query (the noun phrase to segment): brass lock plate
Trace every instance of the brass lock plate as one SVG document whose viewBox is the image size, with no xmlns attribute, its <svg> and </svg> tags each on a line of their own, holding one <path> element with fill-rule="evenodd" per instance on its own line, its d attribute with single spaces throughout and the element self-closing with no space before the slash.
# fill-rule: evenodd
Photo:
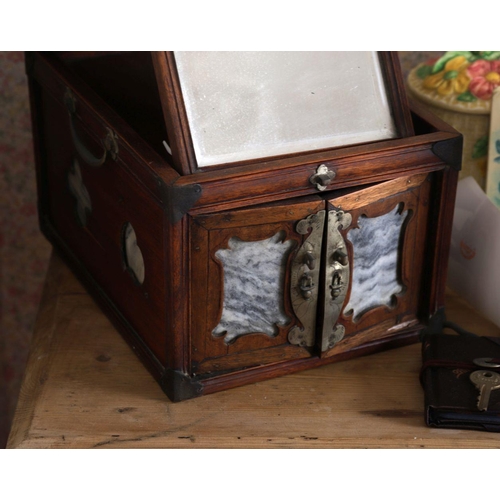
<svg viewBox="0 0 500 500">
<path fill-rule="evenodd" d="M 296 326 L 289 331 L 288 339 L 291 344 L 309 347 L 315 345 L 315 333 L 319 284 L 321 268 L 321 252 L 325 215 L 325 211 L 323 210 L 298 222 L 296 228 L 297 233 L 305 235 L 311 233 L 298 251 L 292 264 L 291 279 L 291 295 L 293 309 L 302 326 Z"/>
</svg>

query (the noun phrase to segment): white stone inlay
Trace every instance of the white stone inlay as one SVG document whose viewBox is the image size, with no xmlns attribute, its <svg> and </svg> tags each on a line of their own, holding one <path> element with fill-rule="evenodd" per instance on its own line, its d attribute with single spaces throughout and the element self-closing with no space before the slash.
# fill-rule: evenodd
<svg viewBox="0 0 500 500">
<path fill-rule="evenodd" d="M 78 160 L 74 159 L 68 174 L 68 181 L 69 189 L 76 201 L 76 211 L 77 219 L 82 226 L 85 227 L 87 223 L 87 217 L 92 211 L 92 206 L 89 193 L 83 181 L 82 175 Z"/>
<path fill-rule="evenodd" d="M 284 295 L 284 281 L 287 257 L 294 244 L 292 240 L 284 241 L 284 232 L 279 232 L 270 238 L 262 241 L 243 241 L 233 236 L 228 243 L 228 249 L 221 249 L 216 252 L 216 257 L 223 263 L 224 279 L 224 291 L 223 310 L 220 322 L 213 330 L 212 334 L 217 337 L 225 334 L 224 343 L 229 344 L 240 336 L 252 333 L 263 333 L 273 338 L 278 332 L 277 325 L 286 325 L 290 320 L 283 309 Z"/>
<path fill-rule="evenodd" d="M 398 267 L 399 245 L 402 234 L 402 227 L 409 211 L 399 212 L 403 208 L 399 204 L 390 212 L 378 217 L 370 218 L 363 215 L 358 218 L 358 228 L 354 228 L 349 231 L 347 237 L 352 243 L 354 256 L 350 299 L 344 310 L 346 314 L 353 314 L 353 321 L 357 320 L 365 312 L 378 306 L 391 306 L 394 295 L 402 292 L 403 287 L 398 278 Z"/>
<path fill-rule="evenodd" d="M 124 249 L 127 267 L 133 274 L 139 283 L 142 284 L 145 278 L 145 264 L 141 249 L 139 248 L 135 231 L 133 227 L 130 223 L 127 223 L 124 232 Z"/>
</svg>

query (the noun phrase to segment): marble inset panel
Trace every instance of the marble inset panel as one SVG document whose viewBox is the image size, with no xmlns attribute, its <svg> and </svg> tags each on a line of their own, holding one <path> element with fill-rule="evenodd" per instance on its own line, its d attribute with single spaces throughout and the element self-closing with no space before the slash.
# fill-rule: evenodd
<svg viewBox="0 0 500 500">
<path fill-rule="evenodd" d="M 236 237 L 232 237 L 228 243 L 228 249 L 221 249 L 216 252 L 216 256 L 223 265 L 224 279 L 224 289 L 223 310 L 220 322 L 213 330 L 212 334 L 217 337 L 225 335 L 224 342 L 228 344 L 234 341 L 240 336 L 252 333 L 263 333 L 273 338 L 278 332 L 277 325 L 284 325 L 291 321 L 284 311 L 284 283 L 287 258 L 294 245 L 294 241 L 284 241 L 284 232 L 278 232 L 269 239 L 258 241 L 243 241 Z"/>
<path fill-rule="evenodd" d="M 92 213 L 92 206 L 89 193 L 83 181 L 82 175 L 78 160 L 74 159 L 67 176 L 69 189 L 76 202 L 76 215 L 78 223 L 83 227 L 85 227 L 87 223 L 87 217 Z"/>
<path fill-rule="evenodd" d="M 367 311 L 380 306 L 392 306 L 395 294 L 403 292 L 403 286 L 398 277 L 399 244 L 403 233 L 402 228 L 408 214 L 408 210 L 401 212 L 402 208 L 401 203 L 390 212 L 381 216 L 370 218 L 361 214 L 358 220 L 358 226 L 349 231 L 347 237 L 352 244 L 354 256 L 350 299 L 344 310 L 346 315 L 351 313 L 355 322 Z"/>
<path fill-rule="evenodd" d="M 123 248 L 126 266 L 128 270 L 139 284 L 143 284 L 145 277 L 145 265 L 143 255 L 137 241 L 137 237 L 134 228 L 130 223 L 126 223 L 123 230 Z"/>
</svg>

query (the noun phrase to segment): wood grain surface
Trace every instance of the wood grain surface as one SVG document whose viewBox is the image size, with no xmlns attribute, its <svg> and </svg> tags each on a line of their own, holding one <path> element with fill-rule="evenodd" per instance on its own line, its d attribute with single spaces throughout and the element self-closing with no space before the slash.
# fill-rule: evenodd
<svg viewBox="0 0 500 500">
<path fill-rule="evenodd" d="M 418 380 L 421 358 L 418 344 L 338 363 L 287 376 L 178 403 L 170 403 L 152 377 L 60 259 L 55 254 L 52 258 L 33 339 L 32 348 L 7 448 L 495 448 L 500 447 L 500 435 L 476 431 L 433 429 L 425 427 L 423 393 Z M 500 329 L 478 315 L 462 300 L 448 292 L 447 301 L 447 317 L 477 334 L 500 335 Z"/>
</svg>

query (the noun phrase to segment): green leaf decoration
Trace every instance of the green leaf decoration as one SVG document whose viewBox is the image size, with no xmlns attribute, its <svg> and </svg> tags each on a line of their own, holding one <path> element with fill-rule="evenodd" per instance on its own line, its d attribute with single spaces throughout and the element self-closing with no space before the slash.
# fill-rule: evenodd
<svg viewBox="0 0 500 500">
<path fill-rule="evenodd" d="M 470 91 L 466 91 L 458 96 L 457 99 L 458 101 L 469 102 L 473 102 L 477 100 L 477 99 Z"/>
<path fill-rule="evenodd" d="M 447 62 L 452 59 L 458 56 L 464 56 L 468 60 L 473 57 L 473 53 L 469 51 L 451 51 L 445 53 L 442 57 L 437 60 L 433 67 L 432 72 L 433 74 L 443 70 Z"/>
<path fill-rule="evenodd" d="M 417 76 L 421 79 L 424 79 L 432 73 L 432 66 L 428 65 L 423 65 L 419 67 L 416 72 Z"/>
<path fill-rule="evenodd" d="M 495 145 L 497 153 L 499 153 L 500 155 L 500 140 L 496 140 Z"/>
<path fill-rule="evenodd" d="M 500 157 L 496 157 L 494 160 L 494 162 L 499 163 L 500 165 Z"/>
<path fill-rule="evenodd" d="M 488 155 L 488 136 L 483 136 L 477 140 L 473 147 L 472 156 L 473 159 L 477 159 Z"/>
<path fill-rule="evenodd" d="M 500 51 L 483 51 L 485 52 L 481 52 L 481 58 L 482 58 L 489 61 L 499 59 L 500 57 Z"/>
</svg>

